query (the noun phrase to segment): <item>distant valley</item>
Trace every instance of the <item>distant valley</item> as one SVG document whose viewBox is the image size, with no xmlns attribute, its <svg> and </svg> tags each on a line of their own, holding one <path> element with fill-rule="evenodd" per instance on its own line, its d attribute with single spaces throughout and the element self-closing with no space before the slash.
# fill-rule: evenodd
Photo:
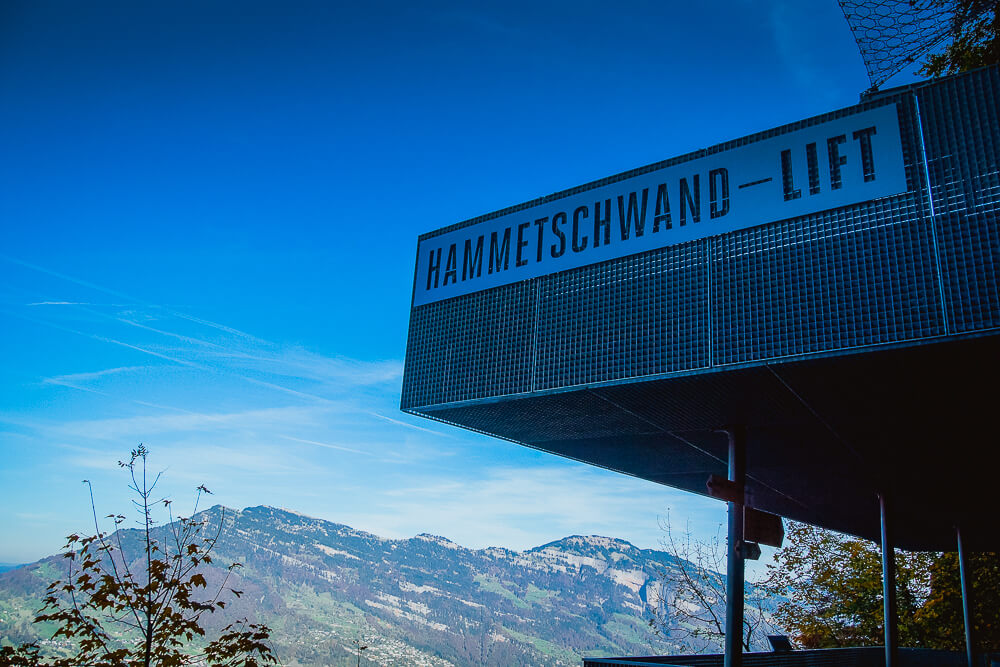
<svg viewBox="0 0 1000 667">
<path fill-rule="evenodd" d="M 364 653 L 365 664 L 398 665 L 579 665 L 583 656 L 641 655 L 689 652 L 693 648 L 650 630 L 648 600 L 654 600 L 663 570 L 675 566 L 673 557 L 661 551 L 640 549 L 616 538 L 574 536 L 521 552 L 500 548 L 470 550 L 439 536 L 424 535 L 402 540 L 385 539 L 347 526 L 265 506 L 234 510 L 215 506 L 201 516 L 215 526 L 223 515 L 225 526 L 217 546 L 217 562 L 243 562 L 235 587 L 247 592 L 221 615 L 211 619 L 211 626 L 222 626 L 228 617 L 254 617 L 272 627 L 274 643 L 284 665 L 356 665 L 355 639 L 369 646 Z M 47 583 L 65 573 L 64 559 L 53 557 L 0 574 L 0 638 L 20 642 L 47 636 L 31 621 Z"/>
</svg>

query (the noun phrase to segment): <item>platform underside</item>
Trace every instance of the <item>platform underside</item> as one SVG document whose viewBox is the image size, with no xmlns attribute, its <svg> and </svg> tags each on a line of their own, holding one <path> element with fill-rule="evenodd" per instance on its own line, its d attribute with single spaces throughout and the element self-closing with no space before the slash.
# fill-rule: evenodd
<svg viewBox="0 0 1000 667">
<path fill-rule="evenodd" d="M 955 550 L 955 524 L 960 524 L 971 549 L 1000 551 L 1000 532 L 997 528 L 998 395 L 997 382 L 1000 375 L 1000 333 L 780 363 L 706 371 L 653 380 L 572 388 L 545 394 L 478 401 L 410 410 L 415 413 L 687 491 L 704 494 L 709 474 L 726 475 L 726 435 L 717 430 L 736 423 L 747 428 L 748 504 L 761 510 L 875 540 L 880 535 L 878 493 L 888 493 L 893 531 L 898 547 L 914 550 Z"/>
</svg>

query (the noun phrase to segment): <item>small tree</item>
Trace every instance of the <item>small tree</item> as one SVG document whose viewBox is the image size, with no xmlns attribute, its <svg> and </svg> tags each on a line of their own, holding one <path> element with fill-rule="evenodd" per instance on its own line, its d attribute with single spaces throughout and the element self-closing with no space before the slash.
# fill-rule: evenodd
<svg viewBox="0 0 1000 667">
<path fill-rule="evenodd" d="M 880 547 L 873 542 L 801 523 L 786 521 L 785 546 L 776 552 L 766 585 L 771 593 L 786 598 L 777 606 L 775 620 L 787 629 L 796 643 L 805 648 L 826 648 L 883 644 L 884 640 L 881 555 Z M 908 646 L 928 646 L 925 627 L 916 620 L 917 612 L 929 598 L 931 591 L 931 566 L 939 555 L 935 553 L 897 551 L 895 555 L 899 643 Z"/>
<path fill-rule="evenodd" d="M 53 639 L 64 638 L 73 646 L 69 655 L 45 657 L 37 644 L 0 648 L 0 663 L 20 666 L 49 665 L 56 667 L 83 665 L 170 667 L 197 664 L 256 667 L 278 662 L 269 644 L 270 629 L 244 618 L 227 625 L 217 638 L 204 644 L 203 616 L 225 608 L 224 594 L 239 597 L 242 592 L 228 586 L 230 576 L 241 564 L 228 565 L 224 579 L 210 596 L 204 571 L 213 561 L 211 555 L 223 527 L 224 514 L 213 534 L 202 535 L 208 525 L 190 517 L 173 518 L 170 499 L 153 499 L 160 474 L 148 481 L 146 463 L 148 450 L 141 444 L 121 466 L 129 472 L 135 507 L 139 515 L 139 554 L 128 555 L 124 515 L 108 515 L 116 529 L 111 535 L 101 532 L 91 487 L 95 534 L 89 536 L 69 535 L 66 545 L 67 579 L 51 582 L 35 621 L 58 623 Z M 157 535 L 153 508 L 162 505 L 170 521 Z M 196 513 L 201 496 L 211 492 L 203 486 L 198 487 L 192 516 Z"/>
<path fill-rule="evenodd" d="M 827 648 L 881 645 L 884 641 L 881 548 L 874 542 L 786 519 L 785 545 L 774 554 L 766 579 L 747 587 L 743 645 L 746 650 L 763 645 L 764 636 L 780 627 L 802 648 Z M 665 520 L 663 546 L 676 562 L 661 575 L 662 588 L 648 601 L 655 608 L 651 626 L 680 639 L 694 639 L 712 646 L 720 646 L 724 633 L 725 581 L 720 573 L 725 570 L 725 551 L 718 535 L 709 542 L 694 541 L 688 533 L 676 539 Z M 898 551 L 894 554 L 896 570 L 897 623 L 900 645 L 937 649 L 960 650 L 965 646 L 964 623 L 956 553 Z M 1000 553 L 972 553 L 969 559 L 975 649 L 989 652 L 1000 650 L 1000 622 L 995 611 L 1000 605 Z"/>
<path fill-rule="evenodd" d="M 648 600 L 653 615 L 648 624 L 657 632 L 694 645 L 695 650 L 721 649 L 725 636 L 726 581 L 724 575 L 727 565 L 726 543 L 720 536 L 721 526 L 712 539 L 704 541 L 693 538 L 689 530 L 677 537 L 672 530 L 668 516 L 660 522 L 664 535 L 660 542 L 663 549 L 672 556 L 673 563 L 662 570 L 658 584 Z M 777 631 L 771 621 L 769 593 L 751 582 L 746 588 L 742 643 L 745 650 L 763 649 L 767 644 L 766 636 Z"/>
<path fill-rule="evenodd" d="M 915 620 L 923 627 L 929 643 L 932 647 L 960 651 L 965 649 L 964 617 L 958 558 L 957 552 L 943 553 L 930 567 L 931 593 L 924 605 L 917 611 Z M 974 647 L 981 651 L 1000 651 L 1000 553 L 994 552 L 968 553 L 967 575 L 970 591 Z"/>
<path fill-rule="evenodd" d="M 921 74 L 932 77 L 966 71 L 988 65 L 1000 63 L 1000 4 L 993 0 L 932 0 L 932 4 L 951 9 L 953 13 L 951 21 L 951 39 L 940 52 L 928 55 L 920 70 Z"/>
</svg>

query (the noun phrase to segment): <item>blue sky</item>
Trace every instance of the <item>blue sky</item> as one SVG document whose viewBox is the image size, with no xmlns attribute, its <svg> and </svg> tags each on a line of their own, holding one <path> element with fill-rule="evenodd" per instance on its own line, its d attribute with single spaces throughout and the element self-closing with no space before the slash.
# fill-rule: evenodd
<svg viewBox="0 0 1000 667">
<path fill-rule="evenodd" d="M 724 517 L 724 505 L 405 415 L 397 409 L 417 234 L 611 174 L 856 102 L 868 79 L 836 1 L 759 0 L 712 3 L 464 2 L 43 2 L 13 0 L 0 7 L 0 496 L 0 562 L 25 562 L 56 551 L 67 533 L 86 528 L 90 508 L 82 478 L 93 480 L 101 514 L 123 510 L 126 486 L 115 462 L 141 441 L 150 447 L 152 468 L 166 470 L 162 490 L 181 504 L 204 482 L 226 506 L 277 505 L 396 538 L 434 532 L 468 546 L 529 547 L 573 533 L 601 533 L 656 547 L 659 515 L 712 535 Z"/>
</svg>

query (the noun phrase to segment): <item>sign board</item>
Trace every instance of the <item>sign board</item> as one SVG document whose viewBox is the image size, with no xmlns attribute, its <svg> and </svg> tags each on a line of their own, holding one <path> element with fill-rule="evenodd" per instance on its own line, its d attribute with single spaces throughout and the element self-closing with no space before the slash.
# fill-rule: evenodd
<svg viewBox="0 0 1000 667">
<path fill-rule="evenodd" d="M 638 175 L 507 214 L 421 241 L 418 248 L 414 306 L 698 239 L 905 192 L 907 188 L 896 105 L 892 104 L 861 112 Z"/>
<path fill-rule="evenodd" d="M 744 533 L 747 540 L 775 547 L 780 548 L 783 542 L 784 534 L 783 523 L 781 517 L 767 512 L 747 507 L 744 511 Z"/>
</svg>

